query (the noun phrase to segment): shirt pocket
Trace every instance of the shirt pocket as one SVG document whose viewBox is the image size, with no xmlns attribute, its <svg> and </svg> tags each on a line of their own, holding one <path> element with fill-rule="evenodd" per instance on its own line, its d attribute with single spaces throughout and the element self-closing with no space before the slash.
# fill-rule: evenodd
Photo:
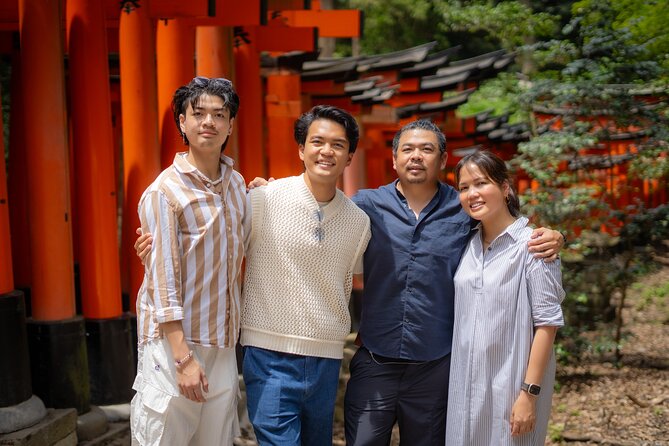
<svg viewBox="0 0 669 446">
<path fill-rule="evenodd" d="M 453 271 L 455 271 L 469 239 L 470 231 L 470 227 L 469 223 L 455 222 L 438 222 L 440 223 L 425 226 L 423 230 L 423 238 L 426 242 L 424 246 L 429 255 L 433 256 L 437 260 L 446 265 Z"/>
</svg>

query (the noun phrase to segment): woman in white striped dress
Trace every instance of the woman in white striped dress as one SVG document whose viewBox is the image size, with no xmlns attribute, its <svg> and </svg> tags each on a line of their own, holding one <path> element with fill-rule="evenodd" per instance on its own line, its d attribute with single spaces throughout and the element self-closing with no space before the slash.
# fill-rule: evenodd
<svg viewBox="0 0 669 446">
<path fill-rule="evenodd" d="M 544 445 L 550 412 L 555 370 L 553 343 L 558 327 L 564 325 L 560 304 L 564 296 L 559 260 L 549 263 L 536 259 L 528 252 L 527 243 L 533 230 L 527 227 L 528 219 L 519 215 L 519 201 L 512 188 L 504 162 L 491 152 L 480 151 L 463 158 L 454 170 L 462 206 L 469 215 L 480 222 L 473 234 L 455 275 L 455 321 L 450 378 L 446 438 L 446 445 Z"/>
</svg>

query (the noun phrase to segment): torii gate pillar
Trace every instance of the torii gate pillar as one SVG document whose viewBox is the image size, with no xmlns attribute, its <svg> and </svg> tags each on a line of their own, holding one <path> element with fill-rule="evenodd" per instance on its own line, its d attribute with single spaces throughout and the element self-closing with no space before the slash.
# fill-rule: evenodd
<svg viewBox="0 0 669 446">
<path fill-rule="evenodd" d="M 137 294 L 144 276 L 144 269 L 137 257 L 133 245 L 137 237 L 135 231 L 140 225 L 137 209 L 140 196 L 160 172 L 160 151 L 158 139 L 158 125 L 155 56 L 155 29 L 146 8 L 142 7 L 127 12 L 122 10 L 120 18 L 119 41 L 124 170 L 124 195 L 121 263 L 130 271 L 129 310 L 135 312 Z"/>
<path fill-rule="evenodd" d="M 105 18 L 101 3 L 84 0 L 67 0 L 67 40 L 69 59 L 70 111 L 75 172 L 74 179 L 79 238 L 78 251 L 82 308 L 86 323 L 86 336 L 92 403 L 105 405 L 129 402 L 132 397 L 131 388 L 135 372 L 130 319 L 122 314 L 119 254 L 117 239 L 117 205 L 113 142 Z"/>
<path fill-rule="evenodd" d="M 28 324 L 28 331 L 34 392 L 51 408 L 75 407 L 80 414 L 89 410 L 88 369 L 83 318 L 75 317 L 75 304 L 71 223 L 65 107 L 64 72 L 61 25 L 61 2 L 57 0 L 19 0 L 19 24 L 21 43 L 21 66 L 23 81 L 22 109 L 30 124 L 30 131 L 25 132 L 25 147 L 30 175 L 28 182 L 28 198 L 32 276 L 32 319 Z"/>
</svg>

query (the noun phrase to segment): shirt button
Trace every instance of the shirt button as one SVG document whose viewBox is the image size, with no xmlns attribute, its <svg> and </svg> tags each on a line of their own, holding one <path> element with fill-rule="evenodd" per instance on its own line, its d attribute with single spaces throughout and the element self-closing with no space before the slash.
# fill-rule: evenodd
<svg viewBox="0 0 669 446">
<path fill-rule="evenodd" d="M 206 183 L 206 185 L 208 188 L 211 187 L 211 183 Z"/>
</svg>

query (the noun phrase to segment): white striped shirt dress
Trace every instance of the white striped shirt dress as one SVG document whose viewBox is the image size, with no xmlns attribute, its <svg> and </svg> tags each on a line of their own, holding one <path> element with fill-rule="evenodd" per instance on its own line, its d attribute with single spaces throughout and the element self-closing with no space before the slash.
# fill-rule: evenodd
<svg viewBox="0 0 669 446">
<path fill-rule="evenodd" d="M 534 431 L 518 437 L 511 437 L 510 420 L 512 407 L 520 392 L 527 367 L 535 326 L 563 326 L 563 317 L 560 305 L 564 297 L 559 260 L 551 263 L 536 259 L 528 252 L 527 243 L 532 232 L 527 226 L 527 218 L 519 218 L 492 242 L 484 253 L 480 229 L 474 232 L 455 275 L 455 317 L 446 432 L 446 445 L 490 446 L 515 445 L 544 445 L 550 413 L 555 371 L 555 358 L 552 354 L 541 384 L 541 393 L 536 403 L 537 421 Z"/>
</svg>

